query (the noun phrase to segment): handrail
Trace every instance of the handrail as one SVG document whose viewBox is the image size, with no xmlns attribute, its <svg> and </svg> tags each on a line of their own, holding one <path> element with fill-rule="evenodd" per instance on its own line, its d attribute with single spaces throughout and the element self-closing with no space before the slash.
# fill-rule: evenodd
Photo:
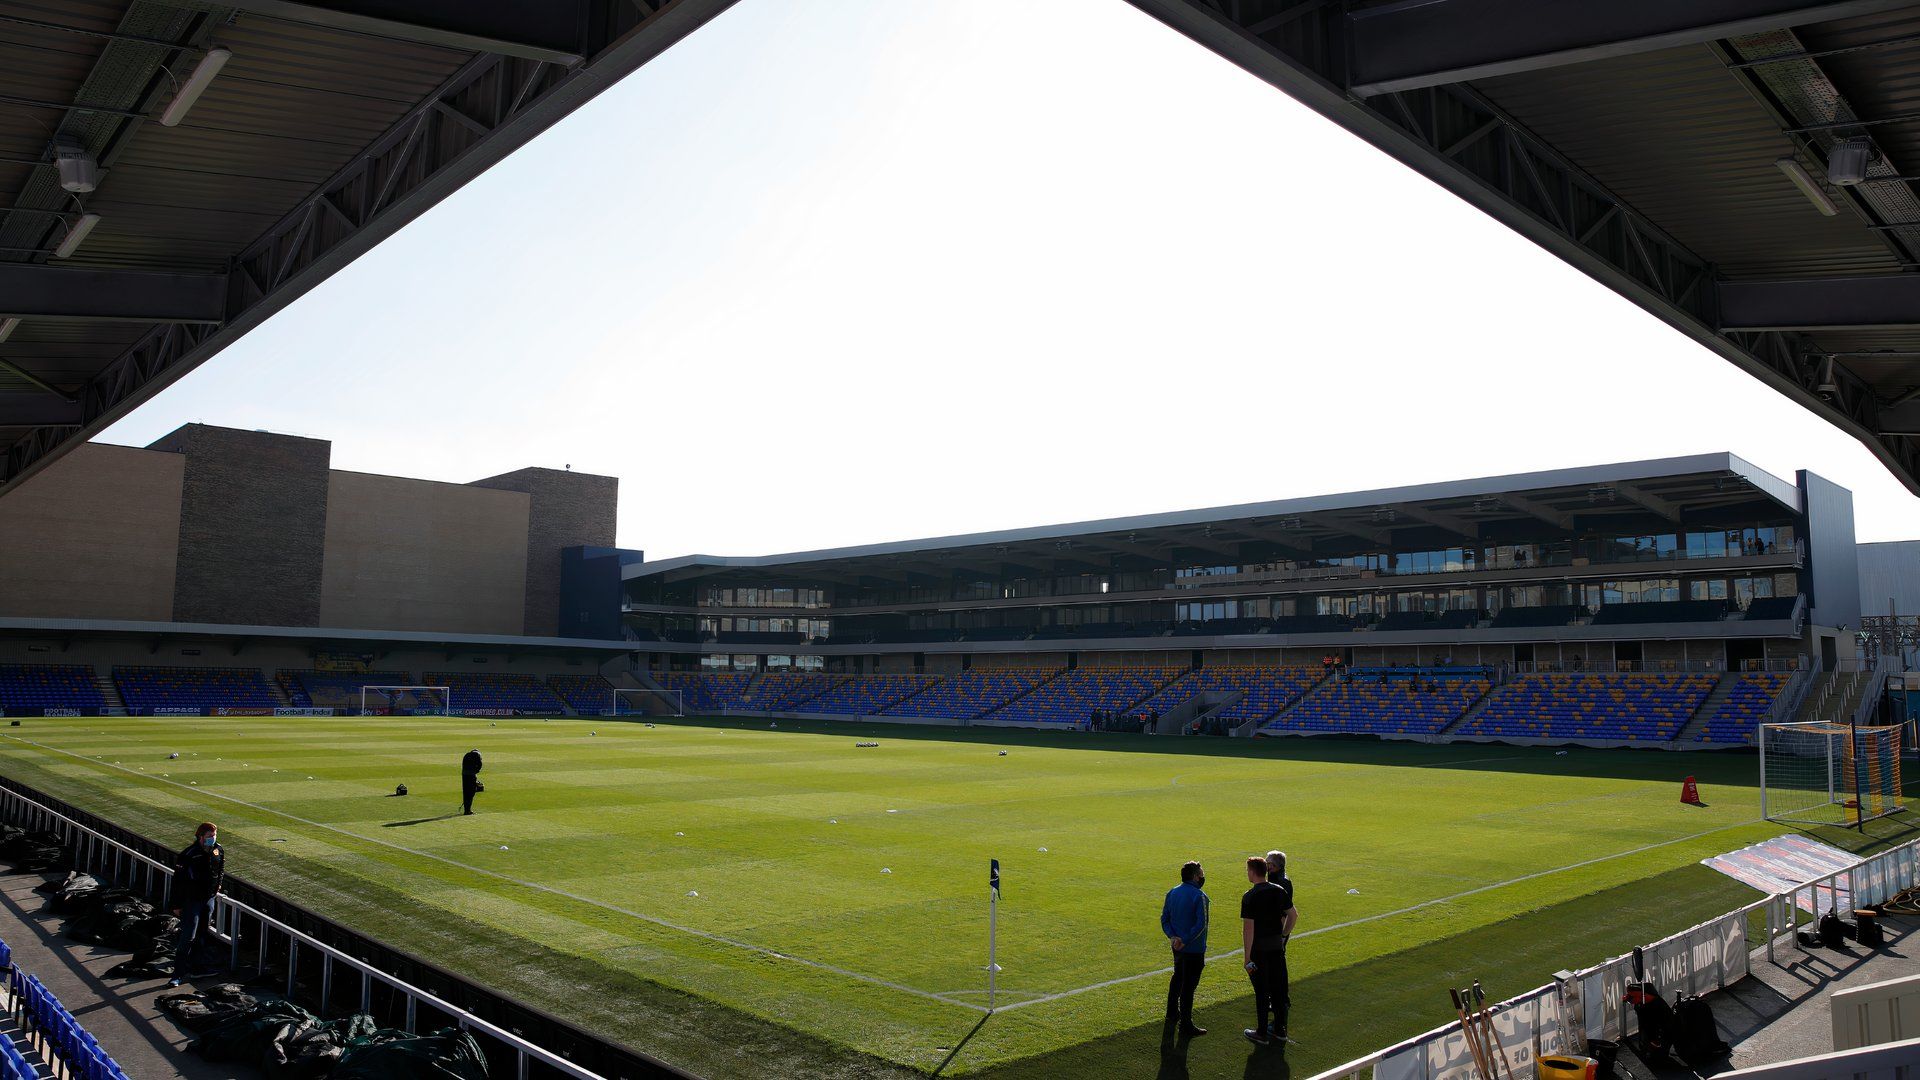
<svg viewBox="0 0 1920 1080">
<path fill-rule="evenodd" d="M 1899 672 L 1900 668 L 1890 656 L 1879 656 L 1875 669 L 1865 677 L 1869 680 L 1863 689 L 1851 720 L 1855 726 L 1865 725 L 1885 695 L 1888 678 Z"/>
<path fill-rule="evenodd" d="M 505 1044 L 516 1053 L 518 1078 L 525 1080 L 529 1063 L 534 1061 L 577 1080 L 603 1080 L 607 1079 L 498 1025 L 362 961 L 243 902 L 223 894 L 217 897 L 216 926 L 224 910 L 236 957 L 238 949 L 237 916 L 251 917 L 262 927 L 288 936 L 290 957 L 297 957 L 296 948 L 302 944 L 320 953 L 324 961 L 323 976 L 330 978 L 330 966 L 338 962 L 361 974 L 361 999 L 363 1006 L 369 1002 L 372 980 L 377 980 L 405 998 L 409 1028 L 419 1004 L 450 1016 L 460 1028 L 478 1031 Z M 101 832 L 12 789 L 0 787 L 0 817 L 14 820 L 20 807 L 40 815 L 49 823 L 59 822 L 70 831 L 90 838 L 97 851 L 102 845 L 145 865 L 149 889 L 156 874 L 170 882 L 172 869 Z M 288 964 L 288 985 L 291 993 L 297 971 L 297 959 Z M 650 1065 L 682 1075 L 688 1075 L 651 1059 L 646 1059 Z M 264 959 L 267 942 L 263 933 L 259 948 Z"/>
</svg>

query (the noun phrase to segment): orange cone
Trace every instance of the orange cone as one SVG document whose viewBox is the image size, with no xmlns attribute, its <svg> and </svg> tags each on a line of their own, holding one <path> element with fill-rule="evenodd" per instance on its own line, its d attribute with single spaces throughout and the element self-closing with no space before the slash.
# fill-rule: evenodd
<svg viewBox="0 0 1920 1080">
<path fill-rule="evenodd" d="M 1680 802 L 1686 805 L 1704 805 L 1701 801 L 1694 776 L 1689 776 L 1684 779 Z"/>
</svg>

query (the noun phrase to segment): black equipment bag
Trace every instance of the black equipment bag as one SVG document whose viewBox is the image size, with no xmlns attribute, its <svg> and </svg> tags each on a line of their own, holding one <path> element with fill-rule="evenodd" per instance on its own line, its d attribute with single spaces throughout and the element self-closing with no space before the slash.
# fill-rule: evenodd
<svg viewBox="0 0 1920 1080">
<path fill-rule="evenodd" d="M 1844 923 L 1835 911 L 1831 909 L 1819 919 L 1818 931 L 1821 942 L 1825 947 L 1832 949 L 1842 949 L 1847 936 Z"/>
<path fill-rule="evenodd" d="M 1685 1061 L 1696 1069 L 1727 1056 L 1731 1050 L 1731 1045 L 1720 1038 L 1714 1016 L 1708 1002 L 1700 995 L 1678 995 L 1672 1015 L 1672 1049 Z"/>
<path fill-rule="evenodd" d="M 1674 1009 L 1664 1001 L 1652 982 L 1631 981 L 1626 984 L 1625 999 L 1634 1009 L 1638 1030 L 1640 1056 L 1652 1065 L 1666 1060 L 1674 1045 Z"/>
<path fill-rule="evenodd" d="M 1876 914 L 1869 912 L 1857 912 L 1857 941 L 1863 948 L 1878 949 L 1883 948 L 1885 944 L 1884 931 Z"/>
</svg>

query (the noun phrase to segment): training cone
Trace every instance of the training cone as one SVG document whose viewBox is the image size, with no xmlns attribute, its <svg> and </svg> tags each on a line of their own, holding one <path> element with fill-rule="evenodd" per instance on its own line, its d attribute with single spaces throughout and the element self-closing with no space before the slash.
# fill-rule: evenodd
<svg viewBox="0 0 1920 1080">
<path fill-rule="evenodd" d="M 1686 805 L 1703 805 L 1699 795 L 1696 780 L 1692 775 L 1684 778 L 1680 802 Z"/>
</svg>

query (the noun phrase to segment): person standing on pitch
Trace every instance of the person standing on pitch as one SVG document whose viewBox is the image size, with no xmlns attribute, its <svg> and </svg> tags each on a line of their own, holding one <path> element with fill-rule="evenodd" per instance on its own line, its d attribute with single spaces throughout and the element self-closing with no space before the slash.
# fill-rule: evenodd
<svg viewBox="0 0 1920 1080">
<path fill-rule="evenodd" d="M 1291 906 L 1290 894 L 1269 880 L 1268 864 L 1262 856 L 1251 856 L 1246 861 L 1246 871 L 1251 887 L 1243 896 L 1241 906 L 1243 925 L 1243 965 L 1253 987 L 1256 1013 L 1256 1026 L 1242 1031 L 1248 1040 L 1259 1046 L 1269 1045 L 1277 1037 L 1285 1039 L 1285 1019 L 1284 1006 L 1277 1012 L 1275 1025 L 1269 1027 L 1269 1016 L 1276 1013 L 1275 985 L 1284 986 L 1286 930 L 1286 915 Z"/>
<path fill-rule="evenodd" d="M 211 931 L 216 898 L 222 890 L 224 879 L 224 852 L 218 843 L 217 828 L 212 822 L 203 822 L 198 827 L 194 841 L 177 856 L 171 880 L 171 912 L 179 921 L 173 976 L 168 985 L 178 988 L 187 974 L 193 950 L 203 931 Z"/>
<path fill-rule="evenodd" d="M 479 778 L 479 774 L 483 767 L 483 758 L 477 749 L 470 749 L 462 758 L 462 779 L 463 813 L 470 816 L 473 812 L 472 806 L 475 795 L 485 790 Z"/>
<path fill-rule="evenodd" d="M 1203 1036 L 1207 1031 L 1192 1022 L 1194 994 L 1204 966 L 1211 904 L 1203 889 L 1205 877 L 1200 863 L 1191 860 L 1181 867 L 1181 883 L 1168 892 L 1163 903 L 1161 926 L 1173 949 L 1173 969 L 1167 996 L 1166 1026 L 1178 1025 L 1181 1037 Z"/>
</svg>

